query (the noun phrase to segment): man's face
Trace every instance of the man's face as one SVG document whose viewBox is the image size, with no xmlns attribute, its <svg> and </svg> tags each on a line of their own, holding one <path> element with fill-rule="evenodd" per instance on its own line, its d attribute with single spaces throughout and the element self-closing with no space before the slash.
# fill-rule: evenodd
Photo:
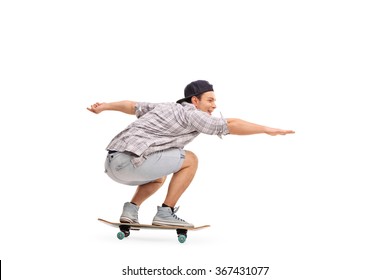
<svg viewBox="0 0 390 280">
<path fill-rule="evenodd" d="M 216 100 L 215 95 L 213 91 L 209 91 L 204 93 L 203 94 L 199 100 L 197 97 L 192 97 L 191 102 L 192 100 L 192 104 L 194 104 L 196 108 L 211 115 L 212 113 L 216 108 L 216 103 L 215 105 Z"/>
</svg>

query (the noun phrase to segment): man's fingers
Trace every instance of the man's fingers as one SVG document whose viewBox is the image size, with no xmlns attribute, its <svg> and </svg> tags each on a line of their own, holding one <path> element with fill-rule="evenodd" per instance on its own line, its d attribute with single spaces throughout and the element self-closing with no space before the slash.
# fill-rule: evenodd
<svg viewBox="0 0 390 280">
<path fill-rule="evenodd" d="M 293 134 L 296 132 L 292 130 L 283 130 L 278 133 L 280 135 Z M 275 135 L 277 135 L 276 133 Z"/>
<path fill-rule="evenodd" d="M 86 109 L 89 110 L 91 112 L 96 113 L 96 112 L 92 106 L 89 108 Z"/>
</svg>

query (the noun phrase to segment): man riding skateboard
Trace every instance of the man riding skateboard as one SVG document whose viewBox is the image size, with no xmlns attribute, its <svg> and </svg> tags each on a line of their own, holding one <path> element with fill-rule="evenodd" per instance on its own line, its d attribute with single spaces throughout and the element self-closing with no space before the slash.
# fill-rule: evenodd
<svg viewBox="0 0 390 280">
<path fill-rule="evenodd" d="M 138 186 L 131 201 L 124 204 L 120 222 L 139 224 L 138 211 L 143 202 L 160 188 L 164 183 L 168 175 L 173 174 L 169 184 L 167 193 L 162 206 L 157 206 L 157 212 L 153 220 L 152 225 L 167 225 L 193 227 L 193 225 L 180 218 L 175 214 L 177 210 L 176 204 L 191 182 L 195 175 L 198 164 L 197 156 L 192 152 L 183 148 L 201 133 L 221 136 L 229 134 L 242 135 L 265 133 L 272 136 L 296 133 L 294 131 L 272 128 L 234 118 L 213 117 L 212 113 L 216 108 L 216 99 L 212 85 L 207 80 L 198 80 L 186 85 L 183 98 L 174 103 L 154 103 L 127 101 L 123 101 L 107 103 L 95 103 L 86 109 L 97 114 L 107 110 L 112 110 L 134 115 L 138 118 L 112 139 L 107 148 L 108 154 L 106 158 L 105 167 L 107 175 L 116 182 L 128 185 Z"/>
</svg>

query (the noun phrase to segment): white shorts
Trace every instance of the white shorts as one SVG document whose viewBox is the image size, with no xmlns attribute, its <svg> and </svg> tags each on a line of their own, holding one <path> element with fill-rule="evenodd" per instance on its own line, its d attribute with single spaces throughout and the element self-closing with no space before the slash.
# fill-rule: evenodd
<svg viewBox="0 0 390 280">
<path fill-rule="evenodd" d="M 119 183 L 129 185 L 140 185 L 148 183 L 160 178 L 179 171 L 185 159 L 185 151 L 178 148 L 170 149 L 153 153 L 147 156 L 145 161 L 138 167 L 134 167 L 131 161 L 133 156 L 131 153 L 123 152 L 116 152 L 108 154 L 105 163 L 105 171 L 110 178 Z"/>
</svg>

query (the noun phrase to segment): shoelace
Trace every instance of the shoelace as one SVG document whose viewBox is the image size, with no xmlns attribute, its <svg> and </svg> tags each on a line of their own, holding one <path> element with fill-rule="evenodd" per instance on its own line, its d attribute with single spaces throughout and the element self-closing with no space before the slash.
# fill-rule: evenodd
<svg viewBox="0 0 390 280">
<path fill-rule="evenodd" d="M 186 222 L 186 221 L 180 218 L 175 214 L 179 209 L 180 206 L 176 207 L 175 207 L 172 213 L 173 218 L 174 218 L 180 221 L 185 222 Z"/>
</svg>

